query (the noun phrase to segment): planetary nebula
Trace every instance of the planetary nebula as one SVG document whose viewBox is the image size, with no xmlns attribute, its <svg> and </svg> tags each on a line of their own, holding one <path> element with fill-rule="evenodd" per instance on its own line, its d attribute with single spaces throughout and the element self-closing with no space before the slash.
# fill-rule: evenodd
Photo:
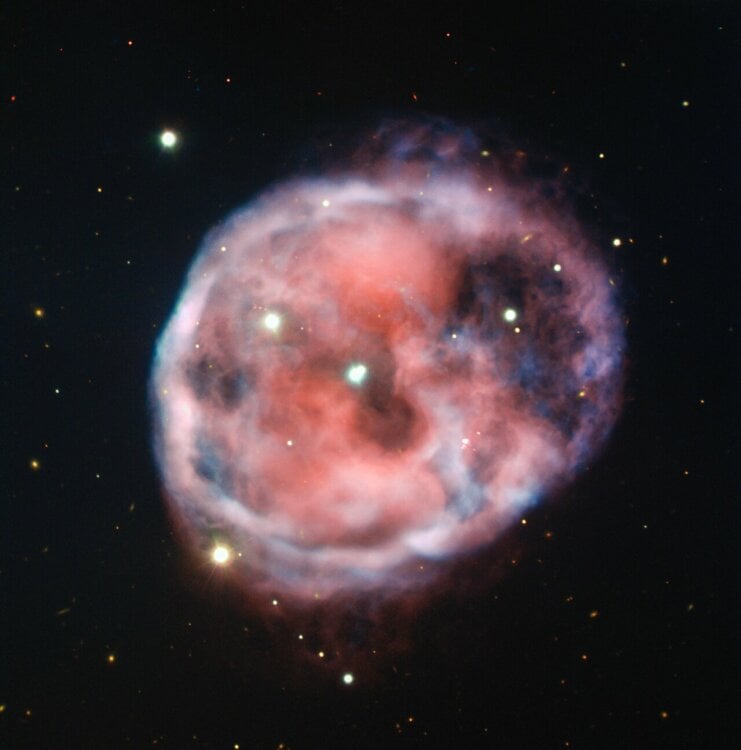
<svg viewBox="0 0 741 750">
<path fill-rule="evenodd" d="M 523 156 L 488 153 L 468 132 L 445 124 L 387 125 L 369 139 L 370 146 L 341 170 L 278 184 L 231 217 L 207 238 L 189 274 L 179 302 L 158 343 L 151 382 L 157 457 L 174 517 L 206 556 L 216 544 L 235 577 L 252 591 L 281 596 L 296 605 L 337 596 L 392 595 L 430 584 L 436 566 L 425 562 L 455 558 L 488 544 L 544 494 L 568 481 L 603 442 L 616 419 L 620 398 L 623 334 L 612 283 L 599 254 L 553 186 L 516 165 Z"/>
</svg>

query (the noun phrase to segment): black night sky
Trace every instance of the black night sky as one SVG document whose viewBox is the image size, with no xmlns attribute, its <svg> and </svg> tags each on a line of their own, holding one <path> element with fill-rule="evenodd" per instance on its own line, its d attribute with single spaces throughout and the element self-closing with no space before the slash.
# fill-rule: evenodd
<svg viewBox="0 0 741 750">
<path fill-rule="evenodd" d="M 738 400 L 738 154 L 741 13 L 733 2 L 452 3 L 335 2 L 6 4 L 0 10 L 0 244 L 4 267 L 2 377 L 2 499 L 0 503 L 0 749 L 100 748 L 309 749 L 326 747 L 535 748 L 735 747 L 739 711 L 738 588 Z M 380 653 L 375 675 L 346 686 L 337 674 L 294 663 L 293 631 L 271 633 L 219 576 L 196 563 L 173 531 L 152 454 L 147 389 L 155 341 L 175 305 L 187 270 L 206 231 L 275 180 L 317 170 L 340 146 L 385 118 L 434 115 L 492 130 L 568 169 L 578 210 L 619 275 L 628 344 L 623 414 L 605 449 L 572 486 L 528 514 L 529 521 L 461 568 L 458 593 L 437 596 L 408 625 L 407 650 L 385 654 L 382 631 L 372 645 Z M 168 127 L 179 135 L 177 149 L 163 149 L 159 136 Z"/>
</svg>

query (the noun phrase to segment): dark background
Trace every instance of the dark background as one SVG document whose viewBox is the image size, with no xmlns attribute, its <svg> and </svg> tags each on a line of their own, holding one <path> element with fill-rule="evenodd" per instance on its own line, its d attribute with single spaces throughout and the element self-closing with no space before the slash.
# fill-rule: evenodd
<svg viewBox="0 0 741 750">
<path fill-rule="evenodd" d="M 738 259 L 739 10 L 733 2 L 449 3 L 446 10 L 401 1 L 394 3 L 344 2 L 179 3 L 5 4 L 0 8 L 0 238 L 3 275 L 0 554 L 0 748 L 313 748 L 332 747 L 539 748 L 734 747 L 739 712 L 737 451 Z M 500 128 L 516 141 L 569 165 L 588 221 L 618 268 L 629 326 L 625 409 L 609 444 L 580 481 L 480 559 L 504 572 L 475 595 L 441 599 L 419 614 L 411 630 L 412 651 L 383 661 L 372 684 L 358 674 L 352 688 L 309 670 L 298 680 L 284 650 L 221 589 L 196 572 L 171 531 L 151 455 L 146 389 L 154 342 L 175 303 L 186 269 L 207 229 L 272 181 L 311 167 L 313 153 L 386 117 L 428 113 Z M 180 148 L 166 153 L 157 138 L 166 125 L 181 135 Z M 510 547 L 525 550 L 515 565 L 503 558 Z"/>
</svg>

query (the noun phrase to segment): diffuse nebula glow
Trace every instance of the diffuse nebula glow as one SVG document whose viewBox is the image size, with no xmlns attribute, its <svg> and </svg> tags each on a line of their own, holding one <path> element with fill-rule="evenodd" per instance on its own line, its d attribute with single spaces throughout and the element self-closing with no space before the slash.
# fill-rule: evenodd
<svg viewBox="0 0 741 750">
<path fill-rule="evenodd" d="M 336 596 L 392 595 L 431 583 L 424 560 L 451 558 L 487 544 L 547 491 L 569 480 L 608 435 L 619 408 L 623 333 L 607 271 L 576 221 L 539 183 L 516 171 L 506 157 L 483 156 L 470 133 L 438 125 L 388 126 L 371 140 L 376 152 L 364 167 L 328 177 L 298 180 L 274 187 L 208 237 L 190 273 L 180 301 L 158 343 L 152 379 L 157 455 L 173 512 L 205 555 L 217 541 L 234 551 L 233 574 L 251 591 L 279 595 L 296 606 Z"/>
</svg>

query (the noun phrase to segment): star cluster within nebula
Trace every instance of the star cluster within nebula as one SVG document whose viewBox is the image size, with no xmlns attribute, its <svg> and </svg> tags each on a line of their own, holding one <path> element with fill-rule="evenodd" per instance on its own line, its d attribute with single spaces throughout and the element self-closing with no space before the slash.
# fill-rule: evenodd
<svg viewBox="0 0 741 750">
<path fill-rule="evenodd" d="M 517 170 L 516 159 L 484 152 L 467 130 L 417 124 L 384 128 L 371 139 L 373 148 L 344 171 L 276 185 L 208 236 L 190 272 L 177 307 L 158 343 L 152 378 L 157 456 L 173 515 L 205 555 L 217 544 L 237 580 L 251 592 L 278 595 L 299 607 L 320 598 L 398 595 L 434 583 L 436 566 L 424 563 L 455 558 L 488 544 L 550 490 L 567 482 L 603 442 L 617 417 L 620 398 L 623 332 L 608 272 L 584 231 L 547 184 Z"/>
</svg>

